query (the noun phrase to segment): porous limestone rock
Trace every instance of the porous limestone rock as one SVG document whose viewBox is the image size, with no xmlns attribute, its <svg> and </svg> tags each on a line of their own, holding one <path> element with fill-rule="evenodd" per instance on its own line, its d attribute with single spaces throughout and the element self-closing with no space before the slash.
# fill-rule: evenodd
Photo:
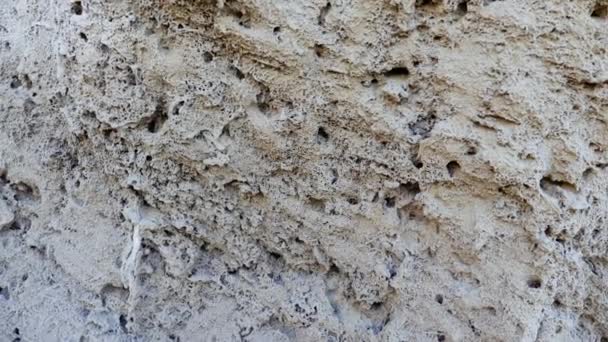
<svg viewBox="0 0 608 342">
<path fill-rule="evenodd" d="M 608 341 L 608 0 L 2 0 L 0 18 L 0 341 Z"/>
</svg>

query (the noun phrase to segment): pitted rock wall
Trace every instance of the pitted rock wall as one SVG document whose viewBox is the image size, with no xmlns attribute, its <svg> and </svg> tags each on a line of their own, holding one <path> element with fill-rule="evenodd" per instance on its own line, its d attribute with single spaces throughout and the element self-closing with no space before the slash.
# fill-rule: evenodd
<svg viewBox="0 0 608 342">
<path fill-rule="evenodd" d="M 289 0 L 81 0 L 3 0 L 0 17 L 0 341 L 608 341 L 608 180 L 608 52 L 608 2 L 603 0 L 549 1 L 511 0 Z"/>
</svg>

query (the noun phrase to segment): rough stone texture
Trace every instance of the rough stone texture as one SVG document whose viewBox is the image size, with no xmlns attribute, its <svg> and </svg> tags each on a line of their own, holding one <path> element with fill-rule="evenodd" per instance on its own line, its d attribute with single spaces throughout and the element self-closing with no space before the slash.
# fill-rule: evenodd
<svg viewBox="0 0 608 342">
<path fill-rule="evenodd" d="M 167 0 L 2 0 L 0 16 L 0 341 L 608 341 L 608 152 L 608 1 L 602 0 Z"/>
</svg>

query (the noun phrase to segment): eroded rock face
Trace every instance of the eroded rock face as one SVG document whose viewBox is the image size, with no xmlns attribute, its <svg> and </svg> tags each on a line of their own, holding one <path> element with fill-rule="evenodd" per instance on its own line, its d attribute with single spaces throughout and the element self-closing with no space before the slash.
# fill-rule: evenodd
<svg viewBox="0 0 608 342">
<path fill-rule="evenodd" d="M 426 0 L 235 1 L 231 0 L 47 0 L 43 1 L 4 1 L 0 20 L 0 340 L 47 341 L 476 341 L 606 341 L 608 337 L 608 201 L 606 176 L 608 137 L 608 2 L 601 0 L 552 1 Z"/>
</svg>

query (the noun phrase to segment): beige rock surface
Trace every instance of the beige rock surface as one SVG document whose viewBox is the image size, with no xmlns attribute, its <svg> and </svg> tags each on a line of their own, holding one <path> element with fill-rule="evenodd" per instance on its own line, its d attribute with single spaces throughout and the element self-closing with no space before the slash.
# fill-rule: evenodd
<svg viewBox="0 0 608 342">
<path fill-rule="evenodd" d="M 604 0 L 238 0 L 1 0 L 0 15 L 0 341 L 608 341 L 608 2 Z"/>
</svg>

